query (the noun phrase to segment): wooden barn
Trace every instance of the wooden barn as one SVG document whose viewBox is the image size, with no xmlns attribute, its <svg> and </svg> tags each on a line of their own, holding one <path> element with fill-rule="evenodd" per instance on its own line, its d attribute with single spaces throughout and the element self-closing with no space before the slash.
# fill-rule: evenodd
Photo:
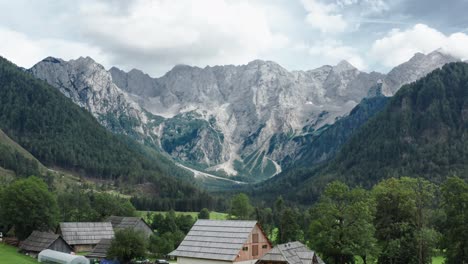
<svg viewBox="0 0 468 264">
<path fill-rule="evenodd" d="M 47 232 L 34 231 L 27 239 L 20 243 L 20 251 L 28 254 L 35 257 L 43 250 L 48 249 L 65 253 L 70 253 L 72 250 L 71 246 L 63 239 L 60 235 Z"/>
<path fill-rule="evenodd" d="M 138 230 L 143 232 L 148 239 L 153 232 L 151 228 L 142 218 L 138 217 L 128 217 L 116 216 L 112 216 L 107 219 L 108 222 L 111 222 L 114 229 L 115 230 L 127 228 L 131 228 L 135 230 Z"/>
<path fill-rule="evenodd" d="M 114 233 L 112 225 L 110 222 L 63 222 L 59 224 L 59 229 L 58 233 L 61 234 L 65 241 L 70 245 L 71 245 L 75 252 L 80 252 L 91 251 L 98 242 L 102 239 L 111 239 L 114 237 Z"/>
<path fill-rule="evenodd" d="M 172 257 L 177 257 L 177 263 L 182 264 L 225 264 L 229 263 L 244 264 L 253 264 L 265 254 L 271 250 L 271 244 L 262 229 L 256 221 L 214 220 L 198 220 L 194 225 L 177 249 L 168 255 Z"/>
<path fill-rule="evenodd" d="M 309 250 L 306 246 L 299 242 L 292 242 L 278 245 L 256 262 L 258 264 L 326 264 L 314 253 L 316 252 Z"/>
<path fill-rule="evenodd" d="M 94 259 L 99 259 L 97 260 L 105 259 L 107 255 L 107 251 L 109 250 L 112 240 L 113 239 L 101 239 L 91 252 L 86 255 L 87 258 Z"/>
</svg>

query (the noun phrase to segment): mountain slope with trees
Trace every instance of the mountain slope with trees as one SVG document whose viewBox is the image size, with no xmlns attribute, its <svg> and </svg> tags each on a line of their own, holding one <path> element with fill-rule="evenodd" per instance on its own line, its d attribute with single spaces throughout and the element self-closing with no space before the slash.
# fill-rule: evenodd
<svg viewBox="0 0 468 264">
<path fill-rule="evenodd" d="M 37 159 L 15 142 L 11 139 L 0 129 L 0 167 L 11 172 L 17 176 L 40 175 L 45 168 Z"/>
<path fill-rule="evenodd" d="M 294 166 L 309 167 L 313 164 L 317 164 L 332 159 L 341 148 L 358 129 L 372 117 L 384 108 L 389 99 L 388 97 L 380 96 L 369 98 L 363 99 L 350 113 L 349 115 L 340 119 L 328 127 L 317 136 L 312 136 L 309 144 L 304 144 L 302 153 L 292 165 Z"/>
<path fill-rule="evenodd" d="M 184 204 L 200 202 L 211 199 L 204 194 L 187 181 L 191 178 L 190 174 L 183 170 L 161 155 L 124 136 L 114 135 L 99 124 L 90 113 L 76 105 L 57 90 L 46 83 L 33 77 L 5 59 L 0 58 L 0 127 L 6 135 L 24 148 L 46 166 L 59 167 L 89 177 L 135 184 L 152 183 L 152 188 L 148 193 L 153 197 L 165 197 L 171 201 L 164 201 L 170 207 L 177 203 Z M 209 205 L 205 205 L 198 208 L 189 208 L 198 210 Z M 36 173 L 28 172 L 29 176 Z M 186 182 L 179 179 L 184 178 Z"/>
<path fill-rule="evenodd" d="M 402 87 L 398 93 L 391 99 L 385 110 L 363 126 L 348 143 L 329 167 L 325 173 L 341 177 L 352 183 L 370 187 L 381 179 L 399 175 L 414 176 L 421 176 L 436 182 L 441 182 L 449 175 L 458 175 L 466 177 L 468 170 L 467 158 L 468 157 L 468 63 L 453 63 L 445 66 L 441 70 L 436 70 L 424 78 L 414 83 Z"/>
<path fill-rule="evenodd" d="M 468 170 L 466 162 L 468 155 L 468 63 L 452 63 L 434 71 L 424 78 L 411 84 L 403 86 L 389 101 L 383 110 L 372 118 L 359 129 L 343 147 L 334 159 L 327 163 L 289 170 L 259 187 L 261 191 L 255 190 L 263 198 L 269 199 L 278 194 L 283 194 L 287 199 L 305 204 L 316 201 L 318 197 L 328 182 L 338 179 L 343 181 L 352 186 L 358 185 L 370 188 L 382 179 L 404 176 L 415 177 L 422 177 L 436 183 L 442 182 L 447 176 L 456 175 L 466 177 Z"/>
</svg>

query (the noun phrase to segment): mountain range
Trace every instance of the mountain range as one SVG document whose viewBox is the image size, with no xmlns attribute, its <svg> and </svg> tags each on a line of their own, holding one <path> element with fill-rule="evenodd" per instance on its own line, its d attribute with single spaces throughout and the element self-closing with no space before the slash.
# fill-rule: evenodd
<svg viewBox="0 0 468 264">
<path fill-rule="evenodd" d="M 192 168 L 225 177 L 230 176 L 244 181 L 255 182 L 265 180 L 293 166 L 304 164 L 315 164 L 330 159 L 353 132 L 370 117 L 383 108 L 385 99 L 371 99 L 392 96 L 404 84 L 414 82 L 433 70 L 457 59 L 437 50 L 426 55 L 419 53 L 408 61 L 394 68 L 388 74 L 361 72 L 345 60 L 334 66 L 324 66 L 310 71 L 288 71 L 274 62 L 257 60 L 241 66 L 228 65 L 201 68 L 184 65 L 178 65 L 160 78 L 153 78 L 137 69 L 126 72 L 114 67 L 108 70 L 89 57 L 66 61 L 56 58 L 46 58 L 28 70 L 36 77 L 44 80 L 56 88 L 76 104 L 87 110 L 105 127 L 114 133 L 127 135 L 158 151 L 168 154 L 177 162 Z M 359 109 L 368 111 L 351 111 L 362 101 Z M 359 121 L 350 121 L 351 115 Z"/>
<path fill-rule="evenodd" d="M 292 168 L 281 175 L 254 187 L 253 196 L 260 194 L 272 200 L 280 194 L 293 201 L 306 204 L 316 201 L 327 183 L 334 180 L 340 180 L 352 186 L 359 186 L 370 188 L 383 179 L 404 176 L 425 178 L 436 183 L 441 183 L 449 176 L 467 177 L 468 169 L 466 162 L 468 155 L 468 63 L 457 62 L 449 64 L 432 72 L 418 81 L 403 86 L 395 95 L 388 99 L 384 107 L 354 132 L 334 157 L 327 162 L 314 166 L 305 166 Z M 355 113 L 349 115 L 350 119 Z"/>
</svg>

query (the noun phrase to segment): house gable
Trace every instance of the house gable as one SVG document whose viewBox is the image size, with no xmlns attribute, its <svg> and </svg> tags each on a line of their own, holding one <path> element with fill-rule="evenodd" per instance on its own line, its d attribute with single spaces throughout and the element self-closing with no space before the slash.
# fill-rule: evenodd
<svg viewBox="0 0 468 264">
<path fill-rule="evenodd" d="M 263 231 L 257 223 L 253 228 L 247 240 L 243 245 L 239 252 L 237 258 L 236 256 L 235 262 L 239 262 L 258 259 L 270 251 L 272 247 L 270 242 Z"/>
</svg>

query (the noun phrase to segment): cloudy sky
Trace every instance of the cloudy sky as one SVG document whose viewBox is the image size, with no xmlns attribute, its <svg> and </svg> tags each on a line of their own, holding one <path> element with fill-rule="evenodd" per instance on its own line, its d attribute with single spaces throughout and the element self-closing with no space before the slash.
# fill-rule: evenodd
<svg viewBox="0 0 468 264">
<path fill-rule="evenodd" d="M 273 60 L 290 70 L 307 70 L 326 64 L 334 65 L 344 58 L 362 70 L 386 72 L 392 67 L 407 60 L 416 52 L 427 53 L 439 48 L 446 52 L 464 59 L 468 59 L 468 0 L 244 0 L 76 0 L 72 1 L 50 0 L 0 0 L 0 55 L 23 67 L 30 67 L 40 60 L 48 56 L 72 59 L 82 56 L 89 56 L 108 68 L 113 65 L 126 70 L 138 68 L 154 76 L 160 76 L 177 64 L 186 64 L 200 66 L 226 64 L 244 64 L 255 59 Z"/>
</svg>

